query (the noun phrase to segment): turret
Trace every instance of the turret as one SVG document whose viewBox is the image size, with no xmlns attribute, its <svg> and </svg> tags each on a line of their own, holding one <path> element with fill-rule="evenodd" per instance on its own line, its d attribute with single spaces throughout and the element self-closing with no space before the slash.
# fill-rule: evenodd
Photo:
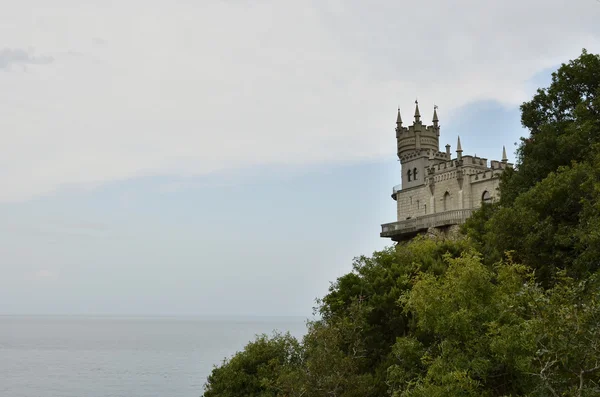
<svg viewBox="0 0 600 397">
<path fill-rule="evenodd" d="M 412 126 L 407 127 L 403 127 L 400 110 L 398 110 L 396 122 L 397 153 L 400 160 L 405 161 L 411 158 L 433 152 L 434 156 L 439 153 L 439 121 L 437 113 L 437 105 L 434 109 L 433 125 L 429 126 L 422 124 L 418 101 L 415 101 L 414 121 Z"/>
<path fill-rule="evenodd" d="M 396 123 L 396 139 L 398 140 L 399 137 L 402 130 L 402 120 L 400 112 L 400 108 L 398 108 L 397 118 Z"/>
<path fill-rule="evenodd" d="M 420 118 L 420 114 L 418 104 L 418 100 L 415 100 L 416 107 L 415 110 L 414 119 L 415 119 L 414 123 L 416 124 L 421 123 Z"/>
<path fill-rule="evenodd" d="M 460 138 L 458 135 L 457 147 L 456 151 L 457 155 L 457 159 L 460 161 L 462 158 L 462 152 L 463 152 L 460 140 Z"/>
</svg>

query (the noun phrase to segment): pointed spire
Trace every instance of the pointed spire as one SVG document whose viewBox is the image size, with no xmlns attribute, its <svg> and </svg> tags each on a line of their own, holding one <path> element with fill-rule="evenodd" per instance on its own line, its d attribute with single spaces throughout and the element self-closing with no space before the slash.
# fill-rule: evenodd
<svg viewBox="0 0 600 397">
<path fill-rule="evenodd" d="M 420 114 L 418 104 L 418 100 L 415 100 L 415 103 L 416 105 L 414 117 L 415 117 L 415 122 L 420 122 Z"/>
<path fill-rule="evenodd" d="M 436 126 L 439 121 L 437 113 L 437 110 L 438 106 L 436 105 L 434 105 L 434 110 L 433 119 L 432 121 Z"/>
<path fill-rule="evenodd" d="M 402 126 L 402 120 L 400 110 L 400 108 L 398 108 L 397 119 L 396 124 L 397 124 L 399 128 L 400 127 Z"/>
<path fill-rule="evenodd" d="M 507 163 L 508 162 L 508 158 L 507 158 L 505 146 L 503 146 L 502 161 L 503 163 Z"/>
<path fill-rule="evenodd" d="M 457 159 L 460 160 L 462 159 L 462 152 L 463 152 L 460 140 L 460 138 L 458 135 L 457 148 L 456 150 L 457 154 Z"/>
</svg>

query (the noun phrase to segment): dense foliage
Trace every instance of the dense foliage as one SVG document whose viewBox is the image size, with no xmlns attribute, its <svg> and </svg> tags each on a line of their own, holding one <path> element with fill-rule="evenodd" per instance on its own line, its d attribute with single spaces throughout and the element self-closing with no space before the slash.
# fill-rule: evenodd
<svg viewBox="0 0 600 397">
<path fill-rule="evenodd" d="M 287 369 L 297 367 L 300 363 L 300 345 L 295 339 L 289 335 L 274 334 L 271 338 L 265 335 L 258 336 L 256 340 L 248 344 L 243 351 L 237 354 L 218 368 L 214 369 L 207 382 L 205 397 L 233 397 L 248 396 L 273 397 L 278 395 L 281 390 L 278 386 L 279 379 L 283 377 Z"/>
<path fill-rule="evenodd" d="M 600 57 L 584 51 L 580 57 L 558 68 L 549 87 L 538 91 L 532 100 L 522 105 L 522 123 L 531 132 L 518 149 L 517 171 L 508 170 L 502 177 L 500 203 L 485 205 L 463 227 L 464 236 L 451 239 L 420 238 L 355 260 L 352 272 L 339 278 L 315 308 L 320 320 L 309 323 L 307 334 L 300 343 L 288 335 L 261 336 L 214 370 L 206 383 L 204 396 L 374 397 L 497 396 L 600 396 Z"/>
<path fill-rule="evenodd" d="M 485 255 L 485 263 L 491 264 L 501 259 L 506 252 L 512 250 L 516 259 L 534 268 L 540 282 L 549 287 L 557 270 L 568 270 L 573 277 L 581 277 L 598 269 L 600 262 L 598 255 L 600 215 L 599 187 L 600 165 L 600 56 L 588 53 L 584 50 L 580 57 L 565 64 L 552 74 L 552 82 L 548 88 L 538 90 L 532 100 L 521 105 L 523 126 L 529 129 L 530 136 L 522 140 L 517 152 L 517 169 L 504 173 L 500 189 L 501 201 L 466 223 L 464 230 L 475 242 L 479 251 Z"/>
</svg>

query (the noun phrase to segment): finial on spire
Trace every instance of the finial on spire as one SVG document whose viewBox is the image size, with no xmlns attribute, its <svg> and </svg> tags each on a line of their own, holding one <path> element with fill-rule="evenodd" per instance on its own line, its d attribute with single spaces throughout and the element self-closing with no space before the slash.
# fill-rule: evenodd
<svg viewBox="0 0 600 397">
<path fill-rule="evenodd" d="M 433 121 L 436 126 L 439 121 L 437 113 L 437 110 L 438 106 L 436 105 L 434 105 L 434 111 L 433 118 L 432 122 Z"/>
<path fill-rule="evenodd" d="M 400 112 L 400 108 L 398 107 L 397 119 L 396 124 L 399 126 L 397 127 L 401 127 L 402 123 L 401 113 Z"/>
<path fill-rule="evenodd" d="M 502 161 L 503 163 L 507 163 L 508 162 L 508 158 L 507 158 L 505 146 L 503 145 Z"/>
<path fill-rule="evenodd" d="M 418 105 L 418 101 L 416 98 L 415 103 L 416 107 L 415 109 L 415 113 L 414 118 L 415 116 L 415 122 L 419 122 L 420 120 L 420 114 Z"/>
</svg>

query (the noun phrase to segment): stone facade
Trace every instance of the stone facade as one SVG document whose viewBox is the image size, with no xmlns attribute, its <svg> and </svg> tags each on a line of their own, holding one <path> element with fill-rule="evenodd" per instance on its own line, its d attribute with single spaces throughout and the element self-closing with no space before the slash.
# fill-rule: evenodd
<svg viewBox="0 0 600 397">
<path fill-rule="evenodd" d="M 395 241 L 402 241 L 433 228 L 442 231 L 461 223 L 471 214 L 472 210 L 479 208 L 485 202 L 494 202 L 498 197 L 499 177 L 505 168 L 513 166 L 507 160 L 505 150 L 501 161 L 493 160 L 488 163 L 487 159 L 469 155 L 463 155 L 459 136 L 456 151 L 456 157 L 452 157 L 449 144 L 444 152 L 439 151 L 440 127 L 436 109 L 434 109 L 432 126 L 426 126 L 421 122 L 419 108 L 417 102 L 413 125 L 408 127 L 403 127 L 399 109 L 396 124 L 397 153 L 401 163 L 402 175 L 402 185 L 394 187 L 392 197 L 397 203 L 397 221 L 382 225 L 381 236 L 391 238 Z"/>
</svg>

